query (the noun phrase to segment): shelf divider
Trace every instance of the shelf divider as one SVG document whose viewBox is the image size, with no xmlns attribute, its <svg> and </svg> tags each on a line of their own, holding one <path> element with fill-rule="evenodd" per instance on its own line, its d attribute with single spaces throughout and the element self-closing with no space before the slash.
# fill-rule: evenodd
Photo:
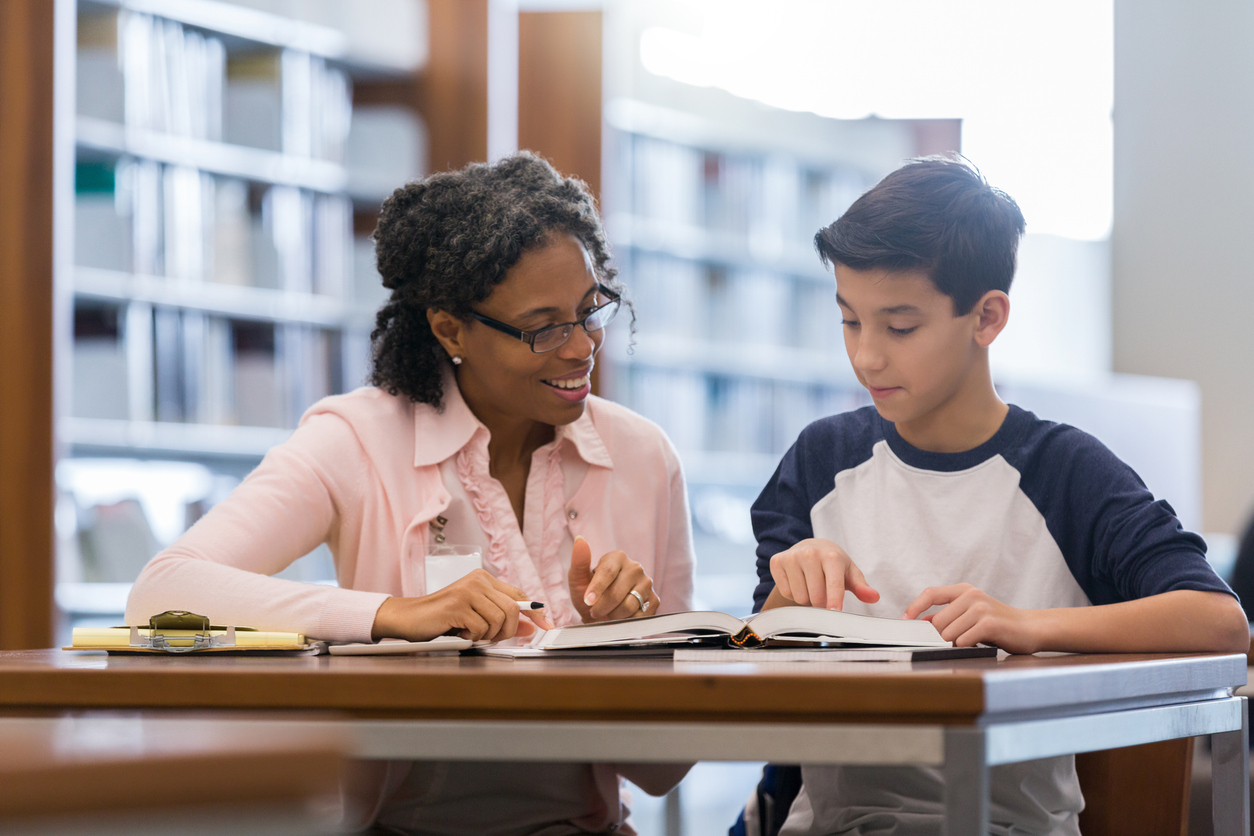
<svg viewBox="0 0 1254 836">
<path fill-rule="evenodd" d="M 98 118 L 78 116 L 76 120 L 76 140 L 79 148 L 109 155 L 130 155 L 174 165 L 188 166 L 213 173 L 263 183 L 294 186 L 325 193 L 338 193 L 347 189 L 348 179 L 344 167 L 328 161 L 302 157 L 256 148 L 171 135 L 129 127 Z"/>
</svg>

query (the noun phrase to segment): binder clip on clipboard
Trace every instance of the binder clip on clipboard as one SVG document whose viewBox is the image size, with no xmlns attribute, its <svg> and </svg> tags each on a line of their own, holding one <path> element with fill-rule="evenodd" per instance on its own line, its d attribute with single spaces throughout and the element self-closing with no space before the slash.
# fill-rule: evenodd
<svg viewBox="0 0 1254 836">
<path fill-rule="evenodd" d="M 211 626 L 208 617 L 184 611 L 171 611 L 152 616 L 149 620 L 150 637 L 140 635 L 140 627 L 131 625 L 129 647 L 134 648 L 161 651 L 172 653 L 185 653 L 193 651 L 236 646 L 236 627 L 231 625 L 224 628 Z M 179 636 L 177 646 L 161 632 L 163 630 L 195 631 L 193 636 Z M 225 635 L 214 636 L 210 633 L 212 629 L 225 630 Z"/>
</svg>

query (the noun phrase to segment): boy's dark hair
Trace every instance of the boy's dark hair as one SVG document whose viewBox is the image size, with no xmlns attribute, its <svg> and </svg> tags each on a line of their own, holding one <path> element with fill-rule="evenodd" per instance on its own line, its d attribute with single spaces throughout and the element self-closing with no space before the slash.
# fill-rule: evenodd
<svg viewBox="0 0 1254 836">
<path fill-rule="evenodd" d="M 525 151 L 492 164 L 474 163 L 460 170 L 436 174 L 397 189 L 384 203 L 374 235 L 378 270 L 392 297 L 379 311 L 371 337 L 373 366 L 369 382 L 394 395 L 404 395 L 416 402 L 441 407 L 443 398 L 443 373 L 450 360 L 430 329 L 426 314 L 428 309 L 444 310 L 468 322 L 473 305 L 486 299 L 526 251 L 548 243 L 550 233 L 569 233 L 582 243 L 592 260 L 599 283 L 622 297 L 623 289 L 609 263 L 610 250 L 592 195 L 581 180 L 560 175 L 546 160 Z"/>
<path fill-rule="evenodd" d="M 977 169 L 963 157 L 918 158 L 891 173 L 853 203 L 837 221 L 817 232 L 814 243 L 825 266 L 838 263 L 852 269 L 923 270 L 939 290 L 952 298 L 955 316 L 966 315 L 988 290 L 1009 291 L 1015 269 L 1018 244 L 1026 223 L 1014 199 L 989 185 Z"/>
</svg>

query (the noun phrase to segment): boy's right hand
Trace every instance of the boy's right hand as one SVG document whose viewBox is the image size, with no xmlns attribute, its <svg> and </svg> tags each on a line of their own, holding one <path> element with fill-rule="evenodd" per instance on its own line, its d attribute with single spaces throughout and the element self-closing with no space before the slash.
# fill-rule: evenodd
<svg viewBox="0 0 1254 836">
<path fill-rule="evenodd" d="M 842 611 L 845 592 L 851 592 L 863 603 L 876 603 L 880 594 L 868 584 L 861 571 L 843 549 L 831 541 L 820 539 L 808 539 L 799 542 L 787 550 L 773 556 L 770 561 L 770 571 L 776 585 L 763 609 L 793 604 L 806 605 Z"/>
<path fill-rule="evenodd" d="M 543 629 L 554 629 L 544 610 L 519 610 L 517 601 L 528 599 L 522 591 L 497 579 L 482 569 L 477 569 L 464 577 L 432 594 L 416 598 L 391 597 L 385 600 L 376 613 L 372 631 L 372 639 L 396 638 L 423 642 L 448 633 L 472 640 L 499 641 L 513 637 L 518 631 L 520 615 L 526 616 Z"/>
</svg>

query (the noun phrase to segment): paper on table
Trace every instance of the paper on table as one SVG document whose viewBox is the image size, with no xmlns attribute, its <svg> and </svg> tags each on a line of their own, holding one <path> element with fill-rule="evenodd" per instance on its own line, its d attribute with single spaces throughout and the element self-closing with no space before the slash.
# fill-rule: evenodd
<svg viewBox="0 0 1254 836">
<path fill-rule="evenodd" d="M 953 647 L 923 648 L 906 646 L 902 647 L 767 648 L 683 648 L 675 650 L 674 661 L 679 662 L 750 662 L 754 663 L 833 662 L 847 663 L 852 662 L 915 662 L 998 656 L 995 647 Z"/>
<path fill-rule="evenodd" d="M 488 643 L 477 642 L 453 636 L 440 636 L 431 640 L 415 642 L 393 639 L 384 639 L 377 643 L 356 643 L 333 645 L 329 648 L 330 655 L 345 656 L 388 655 L 457 651 Z"/>
</svg>

